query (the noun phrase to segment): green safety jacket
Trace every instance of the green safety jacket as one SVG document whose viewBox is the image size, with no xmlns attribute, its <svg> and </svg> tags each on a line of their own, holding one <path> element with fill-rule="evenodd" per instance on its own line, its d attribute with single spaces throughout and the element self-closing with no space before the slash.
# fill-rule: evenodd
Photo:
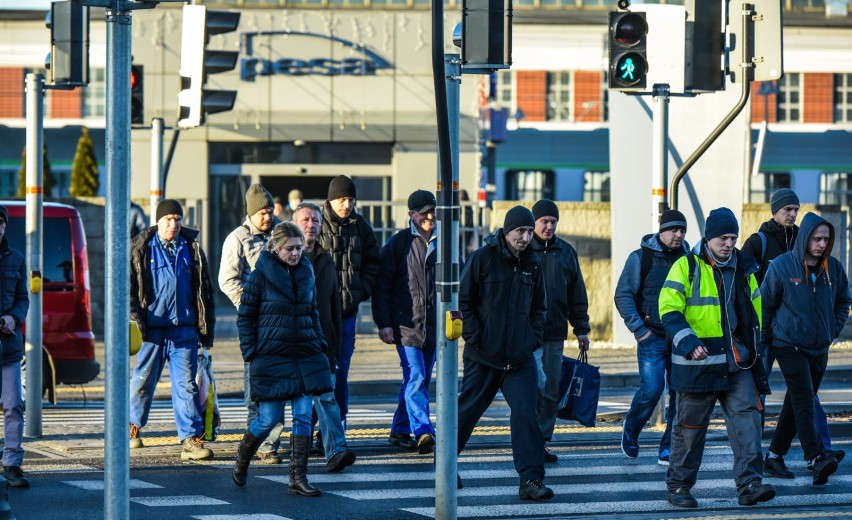
<svg viewBox="0 0 852 520">
<path fill-rule="evenodd" d="M 761 298 L 755 275 L 759 265 L 752 258 L 735 249 L 736 261 L 734 280 L 734 293 L 737 322 L 736 330 L 730 331 L 723 314 L 728 310 L 721 305 L 719 295 L 719 281 L 723 274 L 704 253 L 704 241 L 700 241 L 691 253 L 679 258 L 671 268 L 659 296 L 659 312 L 667 334 L 672 340 L 672 389 L 681 392 L 714 392 L 728 390 L 730 385 L 727 357 L 728 352 L 741 357 L 732 346 L 733 337 L 747 348 L 749 359 L 738 359 L 738 365 L 756 371 L 761 364 L 760 371 L 755 378 L 757 386 L 761 387 L 758 377 L 764 372 L 758 353 L 761 313 Z M 701 360 L 690 359 L 690 353 L 701 344 L 709 351 L 708 358 Z M 765 384 L 765 374 L 761 380 Z"/>
</svg>

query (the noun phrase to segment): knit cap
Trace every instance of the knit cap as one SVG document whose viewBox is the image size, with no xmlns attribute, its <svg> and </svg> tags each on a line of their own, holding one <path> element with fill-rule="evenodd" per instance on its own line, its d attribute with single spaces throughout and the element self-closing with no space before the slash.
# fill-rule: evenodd
<svg viewBox="0 0 852 520">
<path fill-rule="evenodd" d="M 274 208 L 274 200 L 270 193 L 260 184 L 255 183 L 251 185 L 245 195 L 247 211 L 247 215 L 251 216 L 264 209 L 270 208 Z"/>
<path fill-rule="evenodd" d="M 706 220 L 705 227 L 705 239 L 709 240 L 727 234 L 739 235 L 739 228 L 738 223 L 734 214 L 731 210 L 725 207 L 712 210 Z"/>
<path fill-rule="evenodd" d="M 532 212 L 524 206 L 515 206 L 508 211 L 504 219 L 503 230 L 504 233 L 508 233 L 520 227 L 535 227 L 535 219 Z"/>
<path fill-rule="evenodd" d="M 533 217 L 537 220 L 543 217 L 551 217 L 559 219 L 559 209 L 553 201 L 546 199 L 542 199 L 535 203 L 532 209 Z"/>
<path fill-rule="evenodd" d="M 178 215 L 183 217 L 183 209 L 179 202 L 173 199 L 165 199 L 158 204 L 156 211 L 156 220 L 159 221 L 162 217 L 170 215 Z"/>
<path fill-rule="evenodd" d="M 774 192 L 771 198 L 771 211 L 773 215 L 779 211 L 779 210 L 788 205 L 800 205 L 799 199 L 796 193 L 791 189 L 785 187 Z"/>
<path fill-rule="evenodd" d="M 334 178 L 329 185 L 327 200 L 331 201 L 342 198 L 357 198 L 355 186 L 351 179 L 343 174 Z"/>
<path fill-rule="evenodd" d="M 659 231 L 662 232 L 668 229 L 677 228 L 687 229 L 687 225 L 685 216 L 677 210 L 670 209 L 663 212 L 660 219 Z"/>
</svg>

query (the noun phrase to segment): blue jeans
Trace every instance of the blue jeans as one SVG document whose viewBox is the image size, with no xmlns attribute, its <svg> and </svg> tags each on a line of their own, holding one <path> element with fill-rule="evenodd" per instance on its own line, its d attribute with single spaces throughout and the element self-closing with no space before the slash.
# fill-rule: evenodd
<svg viewBox="0 0 852 520">
<path fill-rule="evenodd" d="M 639 435 L 652 414 L 666 386 L 669 386 L 669 402 L 665 430 L 660 443 L 659 451 L 660 455 L 666 450 L 670 449 L 672 425 L 676 409 L 676 393 L 671 390 L 670 382 L 671 376 L 671 351 L 665 338 L 653 333 L 638 344 L 637 351 L 639 374 L 639 387 L 633 399 L 624 421 L 624 430 L 633 440 L 638 440 Z"/>
<path fill-rule="evenodd" d="M 181 327 L 151 328 L 137 355 L 137 363 L 130 384 L 130 422 L 143 429 L 147 422 L 156 386 L 168 361 L 170 371 L 171 393 L 175 421 L 179 438 L 182 441 L 188 438 L 201 436 L 203 427 L 199 405 L 198 389 L 195 380 L 197 370 L 199 339 L 197 328 L 190 326 Z"/>
<path fill-rule="evenodd" d="M 398 404 L 391 428 L 391 433 L 404 434 L 412 433 L 415 438 L 425 433 L 436 434 L 430 419 L 429 404 L 429 386 L 436 357 L 435 343 L 428 341 L 422 348 L 407 346 L 396 346 L 400 361 L 400 365 L 402 369 L 402 381 L 398 398 Z"/>
<path fill-rule="evenodd" d="M 550 442 L 554 431 L 560 398 L 559 389 L 564 341 L 546 341 L 534 353 L 538 374 L 537 416 L 545 443 Z"/>
<path fill-rule="evenodd" d="M 2 457 L 2 463 L 4 467 L 21 466 L 24 458 L 24 451 L 21 445 L 24 426 L 24 410 L 21 381 L 22 377 L 21 362 L 14 362 L 2 366 L 2 395 L 0 395 L 0 402 L 3 406 L 4 426 L 4 445 Z"/>
<path fill-rule="evenodd" d="M 258 406 L 258 416 L 248 427 L 249 431 L 257 438 L 265 438 L 280 423 L 284 413 L 285 401 L 259 401 Z M 292 435 L 311 436 L 311 424 L 312 396 L 301 396 L 292 400 L 292 420 L 293 424 Z"/>
<path fill-rule="evenodd" d="M 340 419 L 345 429 L 349 398 L 348 377 L 351 361 L 353 355 L 355 350 L 355 332 L 358 314 L 342 319 L 342 334 L 339 354 L 337 360 L 337 367 L 335 375 L 335 388 L 334 392 L 336 402 L 340 410 Z"/>
<path fill-rule="evenodd" d="M 329 461 L 336 454 L 347 449 L 345 431 L 340 419 L 340 411 L 335 399 L 333 390 L 318 396 L 313 396 L 313 406 L 319 422 L 319 428 L 321 435 L 323 446 L 327 461 Z M 335 378 L 331 377 L 333 387 L 335 383 Z"/>
<path fill-rule="evenodd" d="M 247 409 L 247 424 L 251 424 L 258 416 L 258 403 L 252 399 L 250 385 L 250 363 L 244 363 L 244 402 Z M 280 437 L 285 425 L 285 412 L 282 410 L 281 420 L 264 440 L 258 449 L 259 453 L 277 452 L 280 446 Z"/>
</svg>

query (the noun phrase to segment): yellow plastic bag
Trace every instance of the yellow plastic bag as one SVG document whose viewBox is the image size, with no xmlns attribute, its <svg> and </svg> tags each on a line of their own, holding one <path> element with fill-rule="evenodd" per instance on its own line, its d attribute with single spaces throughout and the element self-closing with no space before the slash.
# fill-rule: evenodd
<svg viewBox="0 0 852 520">
<path fill-rule="evenodd" d="M 137 354 L 141 347 L 143 341 L 141 332 L 136 321 L 131 320 L 129 323 L 129 331 L 130 355 L 132 356 Z"/>
</svg>

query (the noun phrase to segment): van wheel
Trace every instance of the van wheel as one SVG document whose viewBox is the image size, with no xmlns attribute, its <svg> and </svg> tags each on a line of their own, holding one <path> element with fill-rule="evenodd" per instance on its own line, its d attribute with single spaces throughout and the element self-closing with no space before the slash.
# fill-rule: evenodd
<svg viewBox="0 0 852 520">
<path fill-rule="evenodd" d="M 27 372 L 26 357 L 24 357 L 21 362 L 21 393 L 25 406 L 26 404 L 26 392 L 27 378 L 26 376 Z M 49 381 L 49 376 L 44 369 L 42 371 L 42 391 L 41 396 L 43 401 L 50 388 Z M 46 362 L 43 354 L 42 364 L 43 367 Z"/>
</svg>

